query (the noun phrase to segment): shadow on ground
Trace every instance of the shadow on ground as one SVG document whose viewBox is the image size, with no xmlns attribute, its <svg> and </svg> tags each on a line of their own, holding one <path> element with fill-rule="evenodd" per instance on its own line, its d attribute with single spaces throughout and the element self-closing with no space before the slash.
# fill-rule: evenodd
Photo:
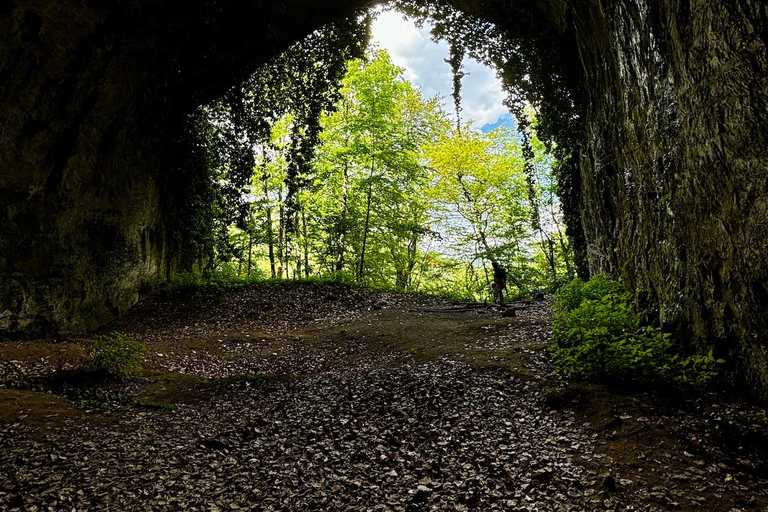
<svg viewBox="0 0 768 512">
<path fill-rule="evenodd" d="M 510 319 L 487 307 L 464 313 L 438 312 L 449 304 L 431 297 L 365 292 L 340 286 L 282 285 L 195 296 L 166 294 L 152 295 L 105 331 L 116 330 L 147 344 L 142 380 L 106 384 L 84 371 L 86 339 L 0 343 L 0 510 L 553 510 L 764 510 L 768 508 L 765 415 L 758 409 L 718 394 L 676 397 L 613 391 L 553 378 L 546 349 L 551 329 L 551 310 L 548 302 L 531 304 Z"/>
</svg>

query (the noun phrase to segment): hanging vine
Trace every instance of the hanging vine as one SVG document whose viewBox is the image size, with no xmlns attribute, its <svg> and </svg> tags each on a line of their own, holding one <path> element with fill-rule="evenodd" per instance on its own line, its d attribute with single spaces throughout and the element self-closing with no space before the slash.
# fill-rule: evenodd
<svg viewBox="0 0 768 512">
<path fill-rule="evenodd" d="M 520 123 L 519 130 L 522 136 L 522 152 L 524 160 L 524 172 L 528 189 L 529 203 L 531 207 L 531 225 L 534 230 L 541 231 L 540 208 L 537 192 L 534 160 L 535 156 L 531 140 L 530 122 L 526 119 L 524 123 Z"/>
<path fill-rule="evenodd" d="M 196 159 L 187 169 L 194 168 L 192 183 L 185 184 L 196 189 L 186 191 L 188 208 L 179 208 L 170 215 L 175 218 L 195 218 L 200 225 L 193 234 L 185 221 L 179 223 L 181 231 L 187 231 L 207 253 L 225 255 L 230 251 L 225 227 L 233 223 L 243 224 L 248 205 L 245 190 L 250 183 L 255 163 L 255 147 L 269 145 L 273 124 L 287 114 L 291 114 L 290 141 L 287 150 L 288 167 L 286 181 L 287 195 L 283 212 L 288 234 L 294 233 L 298 228 L 294 221 L 297 211 L 296 195 L 310 179 L 309 163 L 312 159 L 321 132 L 320 119 L 323 113 L 332 110 L 339 97 L 339 87 L 349 60 L 363 56 L 370 33 L 370 16 L 361 12 L 354 16 L 329 24 L 293 45 L 284 53 L 268 62 L 241 84 L 234 87 L 218 100 L 201 108 L 191 118 L 187 132 L 190 140 L 184 148 L 205 148 L 195 151 Z M 221 233 L 215 239 L 200 233 Z"/>
<path fill-rule="evenodd" d="M 449 57 L 446 61 L 451 67 L 452 73 L 453 85 L 452 96 L 454 101 L 457 131 L 461 131 L 461 113 L 462 109 L 461 102 L 461 91 L 463 78 L 468 74 L 463 71 L 463 67 L 464 53 L 463 48 L 451 43 Z"/>
</svg>

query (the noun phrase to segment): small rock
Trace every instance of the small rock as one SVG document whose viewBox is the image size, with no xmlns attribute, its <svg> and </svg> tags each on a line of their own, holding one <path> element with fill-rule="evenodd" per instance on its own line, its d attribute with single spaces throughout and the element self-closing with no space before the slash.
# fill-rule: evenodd
<svg viewBox="0 0 768 512">
<path fill-rule="evenodd" d="M 416 490 L 412 499 L 412 503 L 425 503 L 428 499 L 431 491 L 428 487 L 423 485 L 419 485 Z"/>
<path fill-rule="evenodd" d="M 607 474 L 609 475 L 605 475 L 602 479 L 602 485 L 610 490 L 615 491 L 618 487 L 617 482 L 614 476 Z"/>
</svg>

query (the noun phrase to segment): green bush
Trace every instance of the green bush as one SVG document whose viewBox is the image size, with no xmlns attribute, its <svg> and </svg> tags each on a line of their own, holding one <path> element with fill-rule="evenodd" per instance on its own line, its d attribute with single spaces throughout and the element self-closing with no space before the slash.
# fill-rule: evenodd
<svg viewBox="0 0 768 512">
<path fill-rule="evenodd" d="M 574 281 L 561 289 L 556 295 L 556 313 L 553 328 L 553 361 L 559 371 L 569 377 L 598 382 L 673 383 L 697 386 L 704 386 L 717 375 L 716 365 L 724 361 L 714 359 L 712 354 L 683 357 L 676 353 L 674 345 L 669 335 L 654 327 L 641 325 L 641 315 L 634 312 L 631 306 L 631 295 L 622 291 L 621 284 L 602 276 L 597 276 L 588 282 Z"/>
<path fill-rule="evenodd" d="M 239 272 L 237 265 L 227 264 L 208 272 L 204 275 L 191 272 L 183 272 L 175 275 L 168 284 L 167 291 L 173 294 L 200 294 L 204 295 L 217 294 L 223 291 L 262 282 L 269 281 L 264 273 L 258 269 L 253 268 L 250 275 L 244 272 Z"/>
<path fill-rule="evenodd" d="M 628 295 L 620 293 L 610 293 L 599 298 L 584 298 L 578 307 L 571 309 L 561 308 L 559 294 L 555 295 L 557 312 L 555 316 L 553 328 L 553 336 L 558 346 L 572 346 L 581 344 L 584 340 L 591 340 L 595 342 L 607 342 L 618 336 L 626 335 L 635 332 L 639 327 L 639 318 L 632 310 L 628 303 Z M 573 296 L 569 296 L 568 301 L 573 300 Z"/>
<path fill-rule="evenodd" d="M 106 378 L 114 380 L 121 380 L 138 377 L 141 371 L 140 360 L 140 355 L 146 351 L 146 347 L 137 341 L 127 338 L 116 331 L 109 335 L 98 335 L 91 343 L 87 351 L 92 360 L 93 369 L 104 374 Z"/>
<path fill-rule="evenodd" d="M 560 290 L 564 287 L 568 285 L 573 282 L 574 278 L 572 273 L 570 274 L 561 274 L 555 277 L 549 277 L 546 282 L 544 287 L 547 292 L 552 294 Z"/>
<path fill-rule="evenodd" d="M 585 282 L 578 278 L 573 279 L 571 282 L 560 288 L 556 294 L 556 303 L 557 311 L 562 312 L 569 312 L 581 306 L 583 300 L 596 300 L 611 295 L 622 294 L 623 290 L 620 283 L 612 280 L 604 275 L 598 275 Z"/>
</svg>

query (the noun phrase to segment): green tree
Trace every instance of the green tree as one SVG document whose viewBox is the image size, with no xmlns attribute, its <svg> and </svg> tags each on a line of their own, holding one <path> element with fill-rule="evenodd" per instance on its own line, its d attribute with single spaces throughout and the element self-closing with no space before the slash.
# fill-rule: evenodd
<svg viewBox="0 0 768 512">
<path fill-rule="evenodd" d="M 338 109 L 324 120 L 325 131 L 318 161 L 328 189 L 339 205 L 335 212 L 326 212 L 326 217 L 336 224 L 328 230 L 334 234 L 334 242 L 327 247 L 336 254 L 336 271 L 342 271 L 347 260 L 346 254 L 351 244 L 356 253 L 354 273 L 358 280 L 368 277 L 387 282 L 389 271 L 393 270 L 396 286 L 403 289 L 408 287 L 418 254 L 418 243 L 428 231 L 430 202 L 423 200 L 429 177 L 421 161 L 420 151 L 424 144 L 435 139 L 447 123 L 436 99 L 428 101 L 403 78 L 402 70 L 393 65 L 389 56 L 384 50 L 372 51 L 367 60 L 352 61 L 341 91 L 342 98 Z M 367 276 L 374 269 L 377 276 Z"/>
<path fill-rule="evenodd" d="M 494 261 L 502 259 L 508 263 L 518 257 L 525 255 L 525 239 L 528 233 L 529 206 L 527 202 L 527 190 L 520 146 L 511 130 L 502 127 L 486 134 L 476 132 L 466 126 L 462 129 L 455 129 L 427 148 L 426 158 L 436 174 L 435 185 L 432 191 L 446 218 L 452 219 L 449 227 L 458 243 L 457 249 L 472 260 L 483 259 Z M 521 289 L 525 288 L 522 279 L 509 272 L 510 279 Z"/>
<path fill-rule="evenodd" d="M 555 285 L 570 281 L 574 276 L 570 243 L 565 233 L 564 222 L 553 169 L 557 163 L 553 155 L 539 138 L 537 131 L 538 123 L 534 109 L 529 107 L 525 112 L 526 122 L 523 130 L 526 179 L 529 189 L 529 199 L 531 210 L 531 222 L 538 251 L 536 256 L 540 269 L 549 274 L 549 281 Z"/>
<path fill-rule="evenodd" d="M 557 233 L 549 219 L 559 220 L 550 172 L 551 160 L 533 131 L 520 142 L 521 135 L 503 127 L 485 135 L 467 127 L 452 127 L 437 98 L 427 100 L 406 80 L 385 51 L 372 50 L 362 59 L 350 61 L 336 94 L 330 89 L 315 94 L 306 90 L 310 83 L 330 83 L 326 72 L 307 71 L 296 75 L 287 64 L 323 55 L 319 47 L 303 57 L 295 52 L 274 65 L 271 73 L 303 84 L 268 91 L 272 102 L 283 98 L 288 105 L 268 111 L 254 106 L 265 99 L 251 92 L 253 106 L 247 116 L 237 109 L 220 107 L 209 126 L 230 144 L 246 141 L 252 161 L 248 185 L 233 183 L 228 177 L 242 161 L 234 159 L 237 151 L 222 145 L 226 158 L 220 159 L 218 184 L 228 189 L 241 214 L 234 221 L 220 220 L 229 247 L 221 259 L 234 268 L 229 257 L 234 256 L 238 274 L 294 278 L 333 274 L 377 285 L 450 292 L 453 296 L 472 297 L 488 287 L 488 271 L 478 261 L 499 261 L 506 266 L 510 279 L 522 292 L 550 269 L 553 279 L 561 272 Z M 251 127 L 238 133 L 237 126 Z"/>
<path fill-rule="evenodd" d="M 242 83 L 202 109 L 204 122 L 198 122 L 197 131 L 206 148 L 206 161 L 217 200 L 212 207 L 214 219 L 210 231 L 219 235 L 215 247 L 219 261 L 226 262 L 242 248 L 232 242 L 228 232 L 232 222 L 246 228 L 251 203 L 247 202 L 254 168 L 262 165 L 267 155 L 257 149 L 271 145 L 273 126 L 286 116 L 290 116 L 288 144 L 280 148 L 285 165 L 285 191 L 279 202 L 281 207 L 280 224 L 283 236 L 276 248 L 287 252 L 289 238 L 298 232 L 295 196 L 309 178 L 309 164 L 319 141 L 320 119 L 323 113 L 333 108 L 339 97 L 338 90 L 349 60 L 363 55 L 369 36 L 369 17 L 354 15 L 326 26 L 293 45 L 285 52 L 267 63 Z"/>
</svg>

